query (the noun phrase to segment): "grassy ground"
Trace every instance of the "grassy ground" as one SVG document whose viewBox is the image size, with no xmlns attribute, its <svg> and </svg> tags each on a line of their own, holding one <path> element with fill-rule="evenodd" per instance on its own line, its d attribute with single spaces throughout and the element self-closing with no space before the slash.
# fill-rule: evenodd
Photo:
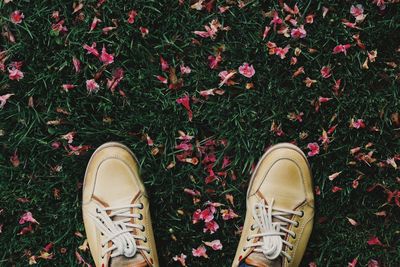
<svg viewBox="0 0 400 267">
<path fill-rule="evenodd" d="M 150 194 L 159 256 L 163 266 L 177 266 L 172 257 L 184 253 L 189 266 L 228 266 L 233 258 L 239 238 L 237 231 L 243 222 L 245 211 L 245 194 L 252 167 L 269 145 L 284 141 L 295 142 L 307 153 L 307 144 L 317 142 L 320 146 L 320 153 L 310 158 L 316 190 L 321 192 L 316 197 L 316 220 L 312 237 L 303 261 L 304 266 L 314 263 L 318 266 L 345 266 L 350 262 L 360 267 L 377 262 L 382 266 L 400 266 L 400 221 L 399 164 L 400 142 L 399 122 L 400 6 L 393 4 L 382 10 L 372 1 L 363 1 L 365 20 L 355 29 L 343 26 L 342 19 L 355 20 L 349 10 L 354 1 L 302 1 L 298 4 L 301 15 L 295 16 L 300 26 L 308 14 L 315 14 L 314 23 L 304 25 L 308 35 L 301 39 L 286 37 L 274 31 L 268 12 L 275 9 L 281 19 L 288 15 L 278 3 L 270 4 L 255 0 L 240 8 L 236 1 L 216 1 L 211 11 L 191 9 L 188 1 L 167 0 L 108 1 L 97 8 L 97 1 L 84 1 L 81 9 L 74 13 L 72 1 L 14 1 L 10 3 L 0 2 L 0 53 L 5 50 L 4 71 L 0 71 L 0 95 L 14 94 L 0 111 L 0 226 L 0 266 L 27 266 L 33 259 L 41 266 L 79 266 L 76 252 L 90 263 L 90 252 L 78 248 L 85 240 L 81 212 L 81 185 L 86 164 L 93 150 L 104 142 L 114 140 L 128 145 L 140 159 L 146 185 Z M 223 203 L 215 216 L 220 228 L 215 234 L 203 233 L 204 222 L 192 224 L 192 213 L 207 201 Z M 232 79 L 237 84 L 220 86 L 224 94 L 203 98 L 199 91 L 218 88 L 220 71 L 238 69 L 245 61 L 255 68 L 255 76 L 247 78 L 238 73 Z M 197 165 L 179 161 L 183 152 L 174 147 L 180 143 L 178 130 L 194 137 L 190 144 L 208 147 L 204 154 L 195 149 L 188 157 L 196 156 L 200 161 Z M 207 250 L 210 259 L 192 257 L 192 248 L 215 239 L 221 240 L 224 248 L 220 251 Z M 114 55 L 114 62 L 104 66 L 100 60 L 83 49 L 83 45 L 95 42 L 100 53 L 103 46 Z M 215 39 L 198 37 L 192 31 L 201 30 L 215 18 L 228 30 L 218 30 Z M 117 68 L 123 68 L 124 77 L 113 94 L 105 84 Z M 207 154 L 216 155 L 216 162 L 210 161 L 219 179 L 208 184 L 204 181 L 209 174 L 204 159 Z M 268 53 L 267 41 L 275 42 L 278 47 L 291 47 L 284 59 Z M 16 61 L 22 61 L 23 79 L 10 80 L 8 68 Z M 91 146 L 86 153 L 72 153 L 67 140 L 61 136 L 75 131 L 71 146 Z M 175 100 L 189 95 L 194 118 L 189 122 L 187 111 Z M 231 207 L 240 217 L 224 221 L 218 212 Z M 208 57 L 221 51 L 222 60 L 214 70 L 208 66 Z M 20 9 L 25 17 L 19 25 L 10 22 L 10 13 Z M 100 87 L 98 92 L 88 93 L 85 81 L 95 78 Z M 39 223 L 19 223 L 20 217 L 28 210 Z M 369 69 L 361 68 L 369 52 L 377 50 L 376 62 L 369 62 Z M 184 192 L 184 188 L 195 189 L 202 193 L 195 205 L 192 197 Z M 346 53 L 332 54 L 333 48 L 340 44 L 352 44 Z M 329 143 L 323 145 L 320 136 L 335 124 L 336 128 L 329 136 Z M 52 31 L 52 24 L 63 19 L 66 32 Z M 325 79 L 320 73 L 322 66 L 331 66 L 333 76 Z M 288 114 L 303 112 L 302 122 L 289 120 Z M 128 14 L 134 8 L 138 14 L 133 25 L 127 22 Z M 72 61 L 75 56 L 81 63 L 81 71 L 75 72 Z M 160 55 L 168 62 L 170 69 L 163 71 L 160 65 Z M 191 74 L 181 75 L 180 64 L 191 67 Z M 358 33 L 365 50 L 358 46 L 352 36 Z M 94 30 L 89 31 L 94 16 L 101 20 Z M 303 82 L 307 77 L 318 81 L 309 88 Z M 223 157 L 228 157 L 232 164 L 221 170 Z M 337 94 L 332 90 L 336 79 L 342 81 Z M 217 6 L 231 6 L 225 13 L 219 13 Z M 363 119 L 365 127 L 356 124 L 352 125 L 351 120 Z M 77 85 L 67 92 L 62 89 L 63 84 Z M 265 26 L 272 27 L 266 38 L 262 39 Z M 51 241 L 55 245 L 45 254 L 43 249 Z M 169 79 L 164 85 L 157 78 L 158 74 Z M 143 37 L 139 27 L 147 28 L 150 32 Z M 292 77 L 302 65 L 305 73 Z M 328 176 L 341 171 L 337 178 L 331 181 Z M 102 28 L 116 27 L 104 35 Z M 59 11 L 59 18 L 52 18 L 53 11 Z M 292 57 L 296 57 L 297 64 L 289 65 Z M 322 16 L 324 8 L 329 8 L 326 18 Z M 9 33 L 14 34 L 15 42 L 10 42 Z M 349 153 L 355 147 L 361 147 L 359 152 Z M 332 98 L 328 103 L 318 97 Z M 168 84 L 174 84 L 177 89 L 169 89 Z M 297 57 L 295 47 L 302 51 Z M 24 227 L 29 231 L 19 234 Z M 155 144 L 147 142 L 148 136 Z M 295 2 L 287 2 L 291 8 Z"/>
</svg>

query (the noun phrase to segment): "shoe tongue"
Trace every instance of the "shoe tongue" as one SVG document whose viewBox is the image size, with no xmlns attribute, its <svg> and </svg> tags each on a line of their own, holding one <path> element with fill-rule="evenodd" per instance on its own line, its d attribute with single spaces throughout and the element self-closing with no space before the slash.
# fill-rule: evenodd
<svg viewBox="0 0 400 267">
<path fill-rule="evenodd" d="M 126 257 L 123 255 L 115 257 L 112 258 L 111 261 L 110 267 L 148 267 L 148 265 L 146 261 L 142 255 L 139 252 L 135 254 L 135 256 L 130 258 Z"/>
<path fill-rule="evenodd" d="M 281 257 L 279 257 L 275 260 L 269 260 L 265 257 L 263 253 L 259 252 L 255 252 L 253 251 L 247 258 L 246 256 L 245 263 L 248 265 L 256 267 L 281 267 Z"/>
</svg>

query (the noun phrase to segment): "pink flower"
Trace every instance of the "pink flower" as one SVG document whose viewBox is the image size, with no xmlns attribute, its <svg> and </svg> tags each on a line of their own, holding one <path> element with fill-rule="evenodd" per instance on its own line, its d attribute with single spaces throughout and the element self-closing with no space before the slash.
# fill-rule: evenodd
<svg viewBox="0 0 400 267">
<path fill-rule="evenodd" d="M 367 267 L 379 267 L 380 265 L 378 261 L 373 259 L 370 259 L 368 262 L 368 263 Z"/>
<path fill-rule="evenodd" d="M 162 71 L 168 71 L 169 69 L 169 65 L 167 61 L 160 55 L 160 62 Z"/>
<path fill-rule="evenodd" d="M 307 15 L 306 18 L 306 22 L 307 24 L 311 24 L 315 21 L 314 20 L 315 15 L 313 14 L 309 14 L 311 15 Z"/>
<path fill-rule="evenodd" d="M 295 29 L 293 29 L 291 30 L 291 34 L 292 38 L 297 39 L 301 38 L 305 38 L 306 36 L 306 30 L 305 30 L 303 25 L 301 25 L 301 26 Z"/>
<path fill-rule="evenodd" d="M 357 119 L 356 121 L 352 120 L 351 126 L 356 129 L 358 129 L 365 128 L 366 126 L 363 120 L 361 119 Z"/>
<path fill-rule="evenodd" d="M 192 121 L 193 115 L 193 113 L 190 107 L 189 98 L 188 94 L 187 96 L 186 94 L 185 96 L 176 100 L 177 103 L 180 104 L 186 109 L 188 113 L 189 121 Z"/>
<path fill-rule="evenodd" d="M 322 67 L 320 72 L 323 78 L 327 78 L 331 77 L 332 73 L 331 75 L 331 70 L 330 66 L 324 66 Z"/>
<path fill-rule="evenodd" d="M 280 18 L 279 17 L 277 12 L 275 11 L 272 19 L 270 23 L 271 24 L 275 25 L 272 27 L 274 27 L 274 31 L 276 31 L 276 26 L 282 24 L 283 22 L 284 21 Z"/>
<path fill-rule="evenodd" d="M 315 143 L 309 143 L 307 146 L 307 147 L 310 151 L 308 152 L 308 156 L 314 156 L 318 154 L 319 154 L 320 148 L 318 144 L 318 143 L 313 142 Z"/>
<path fill-rule="evenodd" d="M 205 224 L 205 228 L 203 230 L 204 233 L 209 232 L 211 233 L 209 234 L 212 234 L 216 232 L 219 228 L 219 225 L 213 220 L 209 222 L 206 222 Z"/>
<path fill-rule="evenodd" d="M 325 103 L 333 99 L 331 98 L 323 97 L 319 97 L 318 100 L 320 103 Z"/>
<path fill-rule="evenodd" d="M 128 20 L 127 20 L 129 24 L 133 24 L 135 21 L 135 19 L 138 13 L 136 12 L 138 11 L 132 10 L 130 12 L 129 10 L 128 16 Z"/>
<path fill-rule="evenodd" d="M 381 242 L 378 237 L 374 236 L 372 236 L 367 242 L 368 245 L 374 245 L 383 246 L 383 244 Z"/>
<path fill-rule="evenodd" d="M 66 26 L 64 26 L 65 20 L 60 20 L 60 21 L 54 24 L 52 24 L 52 29 L 54 32 L 63 33 L 67 32 L 68 30 Z"/>
<path fill-rule="evenodd" d="M 72 60 L 73 60 L 73 64 L 74 66 L 75 72 L 78 72 L 76 73 L 80 72 L 81 66 L 81 62 L 74 56 Z"/>
<path fill-rule="evenodd" d="M 201 215 L 202 211 L 199 209 L 198 209 L 193 213 L 192 218 L 192 223 L 195 224 L 201 220 L 203 219 L 201 219 Z"/>
<path fill-rule="evenodd" d="M 192 196 L 201 196 L 201 194 L 198 190 L 188 189 L 190 188 L 186 188 L 185 187 L 184 192 Z"/>
<path fill-rule="evenodd" d="M 236 71 L 229 71 L 231 72 L 225 71 L 221 71 L 218 75 L 221 79 L 221 80 L 219 84 L 219 88 L 220 87 L 225 84 L 229 86 L 230 85 L 235 84 L 235 82 L 229 79 L 233 78 L 236 73 Z"/>
<path fill-rule="evenodd" d="M 155 77 L 161 82 L 161 83 L 166 84 L 168 83 L 168 79 L 162 76 L 159 75 Z"/>
<path fill-rule="evenodd" d="M 217 54 L 217 56 L 211 56 L 213 55 L 208 56 L 209 67 L 212 69 L 216 69 L 218 66 L 218 65 L 222 60 L 222 58 L 220 54 Z"/>
<path fill-rule="evenodd" d="M 93 92 L 97 92 L 99 89 L 99 84 L 93 79 L 89 79 L 91 80 L 87 80 L 86 83 L 87 90 L 91 93 Z"/>
<path fill-rule="evenodd" d="M 255 72 L 253 65 L 249 65 L 248 63 L 243 63 L 243 65 L 239 67 L 239 73 L 248 78 L 250 78 L 254 76 Z"/>
<path fill-rule="evenodd" d="M 51 147 L 54 149 L 58 149 L 61 145 L 61 143 L 57 141 L 56 141 L 52 143 L 51 142 Z"/>
<path fill-rule="evenodd" d="M 143 26 L 139 27 L 139 29 L 141 33 L 143 38 L 149 34 L 149 32 L 148 28 L 142 27 Z"/>
<path fill-rule="evenodd" d="M 343 188 L 337 186 L 333 186 L 332 188 L 332 192 L 335 193 L 343 190 Z"/>
<path fill-rule="evenodd" d="M 214 219 L 214 215 L 215 209 L 213 211 L 211 208 L 207 208 L 203 210 L 200 215 L 200 219 L 204 220 L 206 223 L 212 221 Z"/>
<path fill-rule="evenodd" d="M 191 72 L 191 68 L 188 66 L 184 66 L 183 63 L 180 67 L 180 70 L 182 75 L 186 74 L 190 74 Z"/>
<path fill-rule="evenodd" d="M 181 253 L 179 256 L 177 255 L 173 257 L 173 259 L 175 262 L 179 262 L 181 265 L 182 266 L 186 267 L 184 266 L 186 266 L 186 260 L 187 256 L 185 254 Z"/>
<path fill-rule="evenodd" d="M 114 70 L 113 73 L 112 79 L 108 79 L 107 77 L 107 88 L 111 90 L 111 92 L 114 92 L 116 88 L 121 81 L 124 77 L 124 71 L 122 68 L 118 68 Z"/>
<path fill-rule="evenodd" d="M 21 80 L 24 76 L 23 72 L 21 71 L 17 68 L 13 67 L 8 69 L 9 73 L 9 79 L 12 80 L 17 80 L 17 81 Z"/>
<path fill-rule="evenodd" d="M 338 177 L 341 173 L 342 171 L 338 172 L 336 172 L 328 176 L 328 178 L 331 182 L 332 181 Z"/>
<path fill-rule="evenodd" d="M 264 41 L 267 36 L 271 28 L 272 27 L 266 26 L 263 33 L 263 39 Z"/>
<path fill-rule="evenodd" d="M 63 90 L 67 92 L 75 88 L 76 86 L 77 85 L 69 84 L 63 84 L 62 86 Z"/>
<path fill-rule="evenodd" d="M 358 260 L 358 258 L 355 258 L 352 260 L 353 261 L 348 263 L 348 267 L 356 267 Z"/>
<path fill-rule="evenodd" d="M 287 53 L 288 53 L 290 47 L 289 45 L 284 48 L 276 47 L 275 50 L 275 55 L 279 56 L 282 60 L 283 59 L 285 58 Z"/>
<path fill-rule="evenodd" d="M 11 22 L 15 24 L 20 24 L 24 18 L 24 14 L 19 10 L 15 10 L 15 11 L 11 13 L 10 18 Z"/>
<path fill-rule="evenodd" d="M 4 94 L 6 95 L 1 95 L 0 98 L 0 109 L 2 109 L 5 105 L 6 104 L 8 99 L 15 94 Z"/>
<path fill-rule="evenodd" d="M 233 219 L 238 217 L 238 216 L 233 210 L 229 208 L 230 209 L 225 209 L 221 210 L 222 218 L 222 219 L 226 221 L 227 220 Z"/>
<path fill-rule="evenodd" d="M 223 169 L 230 165 L 231 163 L 231 159 L 230 161 L 229 157 L 225 156 L 223 159 L 223 161 L 221 169 Z"/>
<path fill-rule="evenodd" d="M 187 143 L 182 143 L 180 144 L 174 147 L 176 148 L 174 149 L 186 151 L 191 151 L 193 146 L 191 145 L 193 144 Z"/>
<path fill-rule="evenodd" d="M 102 21 L 96 17 L 95 16 L 91 24 L 90 28 L 90 32 L 94 30 L 97 26 L 98 23 Z"/>
<path fill-rule="evenodd" d="M 103 45 L 102 51 L 100 57 L 100 62 L 101 60 L 104 64 L 108 65 L 114 62 L 114 58 L 113 54 L 110 54 L 106 52 L 106 49 Z"/>
<path fill-rule="evenodd" d="M 93 42 L 91 46 L 89 46 L 86 44 L 83 45 L 83 48 L 88 51 L 88 54 L 91 54 L 97 57 L 99 57 L 99 53 L 97 49 L 96 48 L 96 44 L 97 46 L 96 42 Z"/>
<path fill-rule="evenodd" d="M 35 224 L 39 224 L 36 219 L 34 219 L 31 212 L 26 212 L 26 213 L 22 215 L 19 221 L 19 224 L 23 224 L 27 222 L 30 222 Z"/>
<path fill-rule="evenodd" d="M 341 44 L 337 45 L 337 46 L 333 48 L 333 54 L 344 53 L 346 55 L 347 55 L 347 51 L 351 46 L 350 44 L 346 44 L 344 45 Z"/>
<path fill-rule="evenodd" d="M 384 10 L 386 7 L 385 0 L 374 0 L 373 3 L 374 3 L 381 9 L 379 10 Z"/>
<path fill-rule="evenodd" d="M 196 249 L 193 248 L 192 251 L 192 255 L 195 257 L 201 257 L 208 258 L 208 255 L 206 253 L 206 248 L 202 245 L 200 246 Z"/>
<path fill-rule="evenodd" d="M 205 245 L 210 247 L 214 250 L 216 251 L 217 250 L 222 250 L 223 246 L 220 241 L 221 240 L 214 240 L 210 242 L 203 242 Z"/>
<path fill-rule="evenodd" d="M 61 138 L 67 140 L 69 145 L 70 144 L 72 143 L 74 138 L 76 134 L 76 132 L 69 132 L 66 134 L 61 136 Z"/>
<path fill-rule="evenodd" d="M 364 11 L 363 5 L 359 4 L 355 6 L 353 4 L 350 9 L 350 13 L 356 18 L 357 17 L 363 15 Z"/>
</svg>

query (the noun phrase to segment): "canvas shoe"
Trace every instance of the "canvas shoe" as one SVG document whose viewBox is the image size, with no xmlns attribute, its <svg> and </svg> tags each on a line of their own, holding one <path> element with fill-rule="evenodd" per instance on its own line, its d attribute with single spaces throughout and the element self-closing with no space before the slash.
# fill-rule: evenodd
<svg viewBox="0 0 400 267">
<path fill-rule="evenodd" d="M 260 160 L 251 178 L 247 194 L 246 202 L 247 211 L 241 237 L 232 266 L 237 267 L 244 263 L 256 267 L 290 267 L 299 266 L 307 245 L 313 227 L 314 207 L 314 200 L 311 171 L 305 155 L 298 147 L 287 143 L 283 143 L 271 147 Z"/>
<path fill-rule="evenodd" d="M 130 266 L 141 267 L 148 266 L 154 267 L 159 266 L 150 216 L 148 197 L 139 173 L 139 165 L 133 153 L 124 145 L 117 143 L 106 143 L 98 148 L 92 156 L 88 164 L 83 185 L 83 202 L 82 207 L 85 229 L 91 253 L 97 267 L 111 267 Z"/>
</svg>

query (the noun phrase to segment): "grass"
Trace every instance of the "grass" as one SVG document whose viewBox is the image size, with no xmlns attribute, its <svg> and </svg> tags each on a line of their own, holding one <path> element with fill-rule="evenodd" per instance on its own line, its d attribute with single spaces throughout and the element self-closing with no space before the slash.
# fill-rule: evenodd
<svg viewBox="0 0 400 267">
<path fill-rule="evenodd" d="M 40 254 L 46 244 L 53 242 L 52 259 L 36 259 L 38 266 L 78 266 L 75 251 L 79 252 L 86 261 L 91 262 L 90 252 L 78 249 L 84 240 L 77 232 L 84 234 L 81 212 L 81 185 L 86 165 L 93 150 L 106 141 L 119 141 L 129 146 L 139 158 L 143 176 L 151 198 L 152 212 L 159 257 L 163 266 L 175 266 L 172 256 L 186 253 L 188 266 L 230 266 L 240 236 L 235 233 L 243 223 L 245 212 L 245 195 L 251 168 L 269 145 L 284 141 L 295 142 L 307 153 L 307 143 L 318 142 L 323 130 L 338 124 L 328 147 L 310 159 L 315 185 L 321 192 L 316 198 L 316 216 L 313 234 L 303 261 L 303 267 L 314 261 L 319 266 L 345 266 L 354 259 L 358 260 L 357 266 L 365 266 L 372 258 L 384 266 L 400 266 L 400 208 L 387 194 L 399 190 L 399 170 L 385 162 L 400 153 L 398 112 L 400 108 L 399 70 L 400 20 L 399 5 L 388 5 L 383 12 L 370 1 L 362 1 L 367 16 L 360 30 L 343 27 L 341 18 L 355 21 L 349 12 L 352 1 L 302 1 L 297 4 L 303 15 L 315 14 L 314 23 L 306 26 L 307 37 L 298 41 L 272 32 L 262 41 L 263 30 L 271 21 L 261 13 L 275 9 L 283 16 L 280 5 L 254 0 L 241 9 L 232 0 L 231 8 L 224 13 L 191 10 L 188 0 L 182 6 L 176 1 L 137 0 L 127 5 L 124 1 L 107 1 L 98 9 L 95 1 L 85 1 L 82 9 L 73 15 L 72 1 L 16 1 L 6 4 L 0 1 L 0 26 L 6 26 L 15 35 L 15 44 L 0 36 L 0 51 L 7 51 L 7 65 L 14 61 L 23 61 L 24 78 L 19 81 L 9 80 L 7 69 L 0 75 L 0 95 L 15 93 L 0 112 L 0 219 L 1 231 L 0 266 L 27 266 L 30 256 Z M 193 144 L 207 140 L 226 140 L 227 144 L 214 147 L 218 167 L 225 155 L 233 161 L 227 168 L 227 177 L 206 185 L 204 179 L 208 174 L 202 163 L 194 165 L 177 161 L 178 130 L 194 136 Z M 192 225 L 191 214 L 208 200 L 222 203 L 241 216 L 224 222 L 219 214 L 216 220 L 221 228 L 213 235 L 202 233 L 203 223 Z M 234 78 L 236 85 L 222 87 L 226 94 L 213 96 L 206 100 L 198 94 L 201 90 L 219 87 L 219 71 L 237 68 L 246 61 L 254 66 L 256 73 L 250 80 L 238 74 Z M 98 93 L 88 94 L 85 81 L 93 78 L 103 66 L 93 55 L 88 55 L 81 45 L 96 42 L 99 49 L 104 45 L 109 53 L 115 53 L 115 62 L 106 67 L 97 81 L 101 87 Z M 193 70 L 183 78 L 183 87 L 173 91 L 156 79 L 157 75 L 169 76 L 160 67 L 159 55 L 178 70 L 182 62 Z M 197 37 L 194 33 L 216 18 L 231 30 L 218 32 L 215 40 Z M 191 250 L 206 241 L 220 239 L 223 245 L 222 252 L 208 249 L 209 259 L 192 257 Z M 71 145 L 90 145 L 89 152 L 68 156 L 68 144 L 61 136 L 72 131 L 77 133 Z M 378 50 L 378 57 L 366 70 L 360 67 L 367 57 L 367 52 L 356 46 L 352 36 L 358 32 L 367 51 Z M 33 231 L 24 235 L 17 235 L 25 225 L 18 224 L 19 217 L 30 210 L 40 225 L 33 225 Z M 125 71 L 124 77 L 114 94 L 104 84 L 118 66 Z M 267 41 L 292 47 L 284 60 L 274 55 L 268 55 Z M 50 15 L 57 10 L 69 31 L 55 35 L 50 29 L 55 20 Z M 223 46 L 223 60 L 215 71 L 209 68 L 207 58 Z M 186 111 L 175 100 L 190 94 L 194 120 L 189 121 Z M 185 187 L 201 191 L 201 201 L 194 205 L 192 198 L 183 192 Z M 10 13 L 18 9 L 26 15 L 21 24 L 10 23 Z M 348 43 L 353 44 L 346 54 L 331 54 L 334 46 Z M 337 96 L 331 90 L 335 79 L 342 79 L 343 93 Z M 321 96 L 333 98 L 317 111 L 312 103 Z M 304 112 L 303 122 L 294 122 L 286 118 L 290 112 Z M 319 71 L 326 65 L 332 66 L 333 78 L 323 79 Z M 349 128 L 352 119 L 363 119 L 366 125 L 363 129 Z M 296 46 L 302 50 L 294 67 L 288 64 Z M 73 55 L 82 62 L 82 70 L 76 74 L 71 63 Z M 372 151 L 376 161 L 368 164 L 359 159 L 364 154 Z M 270 129 L 274 121 L 286 133 L 279 137 Z M 134 24 L 128 24 L 126 20 L 131 9 L 138 11 Z M 88 32 L 95 15 L 102 21 L 95 30 Z M 20 161 L 18 168 L 12 165 L 9 158 L 16 152 Z M 303 81 L 307 76 L 318 81 L 308 89 Z M 383 245 L 370 245 L 366 242 L 376 235 Z M 306 73 L 292 79 L 292 74 L 303 65 Z M 68 83 L 78 86 L 67 93 L 61 86 Z M 149 35 L 142 37 L 139 26 L 149 28 Z M 116 25 L 115 29 L 104 35 L 101 28 Z M 234 207 L 225 199 L 226 193 L 234 196 Z M 361 147 L 361 152 L 355 156 L 349 152 L 353 147 Z M 327 176 L 340 171 L 340 176 L 331 182 Z M 380 183 L 387 189 L 366 190 Z M 146 134 L 153 139 L 154 146 L 147 145 Z M 326 18 L 321 17 L 323 7 L 329 8 Z M 254 88 L 249 90 L 244 87 L 247 82 L 253 82 Z M 347 218 L 355 219 L 360 225 L 352 226 Z M 58 150 L 51 147 L 54 141 L 62 144 Z M 353 188 L 353 181 L 360 176 L 358 188 Z M 340 192 L 331 192 L 334 186 L 342 188 Z M 225 1 L 216 1 L 217 6 L 226 5 Z M 171 162 L 176 162 L 174 168 L 166 169 Z M 120 96 L 118 89 L 122 89 L 127 97 Z M 59 119 L 58 125 L 47 123 Z M 376 216 L 383 210 L 387 216 Z"/>
</svg>

